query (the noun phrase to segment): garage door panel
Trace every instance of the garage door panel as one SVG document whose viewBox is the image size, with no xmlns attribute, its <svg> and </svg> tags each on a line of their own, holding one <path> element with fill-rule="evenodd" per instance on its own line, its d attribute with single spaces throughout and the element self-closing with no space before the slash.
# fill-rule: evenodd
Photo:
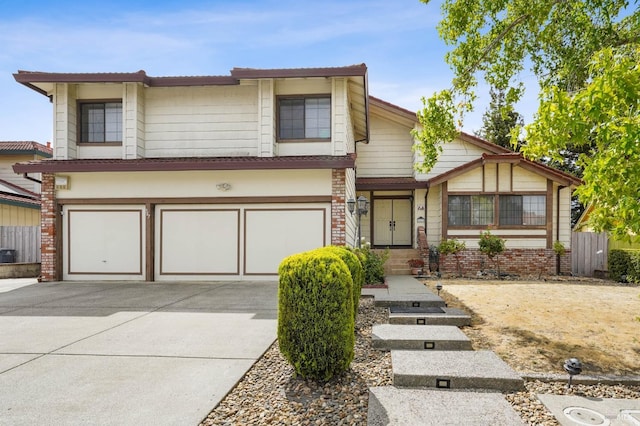
<svg viewBox="0 0 640 426">
<path fill-rule="evenodd" d="M 142 211 L 138 209 L 126 210 L 99 210 L 81 209 L 77 210 L 70 208 L 67 212 L 67 237 L 66 241 L 67 269 L 68 274 L 140 275 L 143 270 L 143 218 Z"/>
<path fill-rule="evenodd" d="M 170 275 L 177 274 L 184 275 L 239 274 L 239 223 L 240 213 L 238 209 L 161 209 L 160 214 L 160 248 L 159 271 L 161 275 Z"/>
<path fill-rule="evenodd" d="M 244 256 L 245 260 L 244 275 L 253 275 L 277 274 L 277 269 L 282 259 L 293 254 L 324 246 L 326 242 L 326 209 L 322 208 L 299 209 L 245 209 L 245 245 Z"/>
</svg>

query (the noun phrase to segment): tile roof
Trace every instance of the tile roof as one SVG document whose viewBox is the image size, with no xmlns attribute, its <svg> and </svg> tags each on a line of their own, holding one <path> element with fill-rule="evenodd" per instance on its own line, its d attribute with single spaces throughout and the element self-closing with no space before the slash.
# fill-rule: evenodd
<svg viewBox="0 0 640 426">
<path fill-rule="evenodd" d="M 119 159 L 46 160 L 25 162 L 16 164 L 12 167 L 16 173 L 43 172 L 49 173 L 66 172 L 104 172 L 169 171 L 212 170 L 257 170 L 280 169 L 342 169 L 355 167 L 355 154 L 341 156 L 320 156 L 252 157 L 204 157 L 182 158 L 148 158 L 127 160 Z"/>
<path fill-rule="evenodd" d="M 33 141 L 0 141 L 0 154 L 4 154 L 17 153 L 23 154 L 27 153 L 40 154 L 45 157 L 51 157 L 53 154 L 53 150 L 52 148 Z"/>
</svg>

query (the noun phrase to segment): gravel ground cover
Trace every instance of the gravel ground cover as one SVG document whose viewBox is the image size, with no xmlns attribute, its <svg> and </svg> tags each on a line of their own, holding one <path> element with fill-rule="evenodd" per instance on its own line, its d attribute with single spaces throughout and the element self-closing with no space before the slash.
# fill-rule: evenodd
<svg viewBox="0 0 640 426">
<path fill-rule="evenodd" d="M 293 369 L 281 355 L 276 342 L 262 356 L 238 384 L 202 422 L 201 426 L 222 425 L 367 425 L 368 387 L 392 385 L 391 359 L 390 353 L 373 349 L 370 344 L 371 329 L 374 324 L 383 324 L 389 322 L 386 309 L 374 307 L 372 298 L 362 298 L 356 323 L 356 340 L 355 357 L 350 369 L 344 374 L 324 384 L 295 377 Z M 566 382 L 545 383 L 538 381 L 526 382 L 526 391 L 505 394 L 507 399 L 521 416 L 525 424 L 549 426 L 560 425 L 537 398 L 535 394 L 577 395 L 600 398 L 640 399 L 640 386 L 600 385 L 574 385 L 568 390 Z"/>
</svg>

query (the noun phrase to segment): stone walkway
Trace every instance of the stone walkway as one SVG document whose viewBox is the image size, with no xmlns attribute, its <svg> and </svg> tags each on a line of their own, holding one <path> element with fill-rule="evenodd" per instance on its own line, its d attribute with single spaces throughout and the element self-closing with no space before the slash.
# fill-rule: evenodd
<svg viewBox="0 0 640 426">
<path fill-rule="evenodd" d="M 492 351 L 472 351 L 469 339 L 457 327 L 470 324 L 470 316 L 461 311 L 448 308 L 443 300 L 411 276 L 396 275 L 387 277 L 388 289 L 363 289 L 363 295 L 374 296 L 376 305 L 390 308 L 389 324 L 375 325 L 372 332 L 372 346 L 391 351 L 394 386 L 370 388 L 368 425 L 456 425 L 463 424 L 486 425 L 514 425 L 523 424 L 519 416 L 505 399 L 501 391 L 521 390 L 524 386 L 524 380 Z"/>
</svg>

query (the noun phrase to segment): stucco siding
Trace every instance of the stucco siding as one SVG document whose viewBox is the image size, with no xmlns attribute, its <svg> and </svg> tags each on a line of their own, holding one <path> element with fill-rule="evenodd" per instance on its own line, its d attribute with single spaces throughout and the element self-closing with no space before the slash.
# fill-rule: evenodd
<svg viewBox="0 0 640 426">
<path fill-rule="evenodd" d="M 148 88 L 146 92 L 145 121 L 146 157 L 224 156 L 258 156 L 258 119 L 257 86 L 233 86 L 162 88 Z"/>
<path fill-rule="evenodd" d="M 286 196 L 331 195 L 331 170 L 280 170 L 254 171 L 239 170 L 235 171 L 194 171 L 127 173 L 74 173 L 68 174 L 70 189 L 57 191 L 57 198 L 62 199 L 103 198 L 117 198 L 180 197 L 219 197 Z M 217 184 L 228 183 L 231 188 L 226 191 L 218 189 Z"/>
<path fill-rule="evenodd" d="M 358 156 L 357 160 L 359 177 L 410 177 L 414 175 L 413 164 L 413 154 L 412 150 L 413 140 L 409 133 L 411 129 L 377 114 L 370 114 L 370 128 L 371 132 L 369 144 L 358 144 L 357 149 Z"/>
</svg>

